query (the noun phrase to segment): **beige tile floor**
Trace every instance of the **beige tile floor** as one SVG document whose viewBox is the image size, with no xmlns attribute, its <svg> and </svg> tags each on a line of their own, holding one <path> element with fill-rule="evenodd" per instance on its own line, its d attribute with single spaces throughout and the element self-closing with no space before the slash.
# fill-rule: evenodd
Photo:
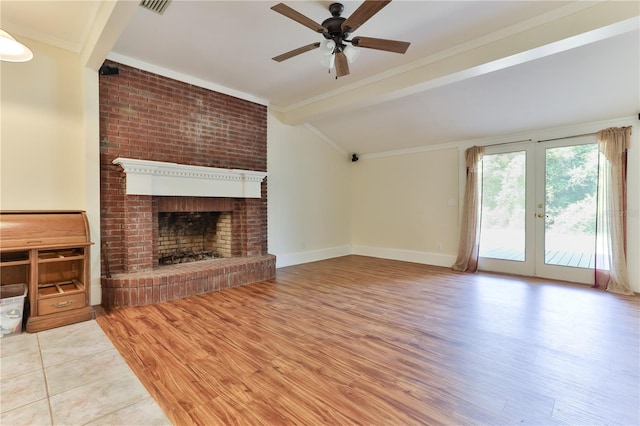
<svg viewBox="0 0 640 426">
<path fill-rule="evenodd" d="M 31 334 L 23 333 L 0 338 L 0 425 L 6 426 L 23 425 L 170 425 L 171 423 L 131 370 L 106 336 L 95 320 L 93 320 Z"/>
</svg>

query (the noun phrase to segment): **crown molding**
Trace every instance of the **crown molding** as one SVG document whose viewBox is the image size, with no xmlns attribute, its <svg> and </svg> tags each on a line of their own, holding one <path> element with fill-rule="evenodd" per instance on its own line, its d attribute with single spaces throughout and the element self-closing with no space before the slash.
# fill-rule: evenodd
<svg viewBox="0 0 640 426">
<path fill-rule="evenodd" d="M 107 55 L 107 59 L 126 65 L 179 81 L 231 96 L 244 100 L 269 107 L 269 100 L 258 97 L 248 93 L 233 89 L 214 83 L 185 74 L 155 65 L 123 55 L 112 52 Z"/>
</svg>

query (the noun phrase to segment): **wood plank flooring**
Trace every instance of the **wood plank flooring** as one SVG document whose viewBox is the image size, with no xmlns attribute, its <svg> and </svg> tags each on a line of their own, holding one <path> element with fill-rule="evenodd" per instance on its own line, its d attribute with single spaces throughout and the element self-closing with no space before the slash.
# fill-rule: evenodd
<svg viewBox="0 0 640 426">
<path fill-rule="evenodd" d="M 229 425 L 341 425 L 602 424 L 640 425 L 640 299 L 597 291 L 584 286 L 488 274 L 462 274 L 443 268 L 357 256 L 345 257 L 279 269 L 275 280 L 155 305 L 115 310 L 101 314 L 96 320 L 174 424 Z"/>
</svg>

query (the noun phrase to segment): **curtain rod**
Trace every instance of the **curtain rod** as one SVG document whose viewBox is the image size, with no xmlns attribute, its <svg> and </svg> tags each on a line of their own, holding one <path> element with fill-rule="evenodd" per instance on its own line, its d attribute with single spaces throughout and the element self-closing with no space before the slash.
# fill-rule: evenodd
<svg viewBox="0 0 640 426">
<path fill-rule="evenodd" d="M 542 140 L 539 140 L 538 143 L 566 139 L 578 138 L 579 137 L 596 135 L 599 133 L 597 132 L 593 132 L 591 133 L 587 133 L 562 137 L 555 138 Z M 631 126 L 625 126 L 627 127 L 622 127 L 622 129 L 625 129 L 633 127 Z"/>
<path fill-rule="evenodd" d="M 531 139 L 523 139 L 525 140 L 520 140 L 507 142 L 491 144 L 486 145 L 482 145 L 482 147 L 491 147 L 505 145 L 519 143 L 526 142 L 530 142 L 533 140 Z"/>
<path fill-rule="evenodd" d="M 567 139 L 576 138 L 586 136 L 597 135 L 599 132 L 594 132 L 590 133 L 587 133 L 555 138 L 542 140 L 538 140 L 537 143 L 546 142 Z M 483 147 L 491 147 L 512 144 L 526 142 L 531 142 L 533 139 L 522 139 L 524 140 L 519 140 L 507 142 L 498 143 L 485 145 L 480 145 Z M 632 126 L 625 126 L 621 129 L 632 128 Z"/>
<path fill-rule="evenodd" d="M 591 133 L 587 133 L 575 135 L 568 136 L 555 138 L 542 140 L 537 141 L 538 143 L 545 142 L 560 140 L 565 139 L 569 139 L 581 137 L 586 136 L 597 135 L 597 132 L 593 132 Z"/>
</svg>

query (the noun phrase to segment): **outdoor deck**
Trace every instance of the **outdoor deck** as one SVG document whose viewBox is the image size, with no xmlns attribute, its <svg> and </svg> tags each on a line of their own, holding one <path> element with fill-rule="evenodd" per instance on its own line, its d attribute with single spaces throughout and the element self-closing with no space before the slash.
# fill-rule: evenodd
<svg viewBox="0 0 640 426">
<path fill-rule="evenodd" d="M 547 230 L 545 237 L 545 264 L 573 267 L 593 269 L 595 265 L 595 240 L 593 235 L 574 235 Z M 525 261 L 525 246 L 524 233 L 517 230 L 503 229 L 483 229 L 480 244 L 480 256 L 487 258 L 521 261 Z"/>
<path fill-rule="evenodd" d="M 595 265 L 595 257 L 594 253 L 574 251 L 549 250 L 545 252 L 545 264 L 593 269 Z M 518 261 L 524 261 L 524 254 L 521 250 L 505 248 L 495 248 L 482 253 L 482 257 Z"/>
</svg>

